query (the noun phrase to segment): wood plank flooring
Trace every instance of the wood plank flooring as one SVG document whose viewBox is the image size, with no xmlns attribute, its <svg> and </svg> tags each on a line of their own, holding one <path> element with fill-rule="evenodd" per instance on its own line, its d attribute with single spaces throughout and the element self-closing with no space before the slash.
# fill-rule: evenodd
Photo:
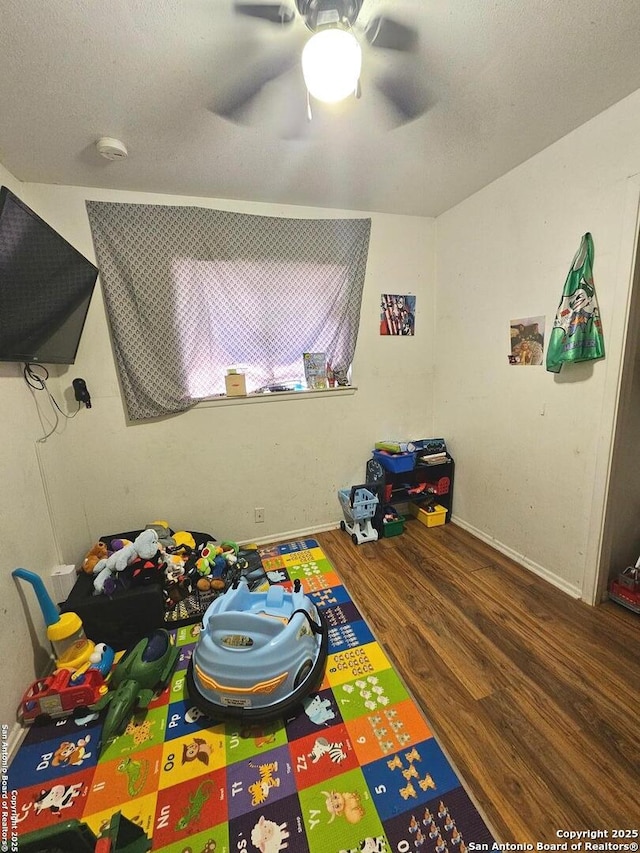
<svg viewBox="0 0 640 853">
<path fill-rule="evenodd" d="M 557 830 L 632 829 L 640 827 L 640 617 L 610 601 L 594 609 L 560 591 L 453 524 L 429 529 L 410 519 L 402 535 L 357 546 L 339 529 L 316 536 L 391 660 L 424 711 L 434 733 L 500 842 L 559 842 Z"/>
</svg>

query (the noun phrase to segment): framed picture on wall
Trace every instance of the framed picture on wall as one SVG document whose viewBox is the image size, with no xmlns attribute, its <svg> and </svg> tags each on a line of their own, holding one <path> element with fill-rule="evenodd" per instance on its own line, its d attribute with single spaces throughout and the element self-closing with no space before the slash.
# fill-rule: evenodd
<svg viewBox="0 0 640 853">
<path fill-rule="evenodd" d="M 380 335 L 413 336 L 415 332 L 415 311 L 416 297 L 412 295 L 381 294 Z"/>
</svg>

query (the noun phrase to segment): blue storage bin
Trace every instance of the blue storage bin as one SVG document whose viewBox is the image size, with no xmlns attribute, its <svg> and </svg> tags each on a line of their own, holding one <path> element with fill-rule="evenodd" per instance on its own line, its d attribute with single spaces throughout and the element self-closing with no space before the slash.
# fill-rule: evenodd
<svg viewBox="0 0 640 853">
<path fill-rule="evenodd" d="M 394 473 L 400 473 L 414 470 L 416 453 L 411 452 L 397 453 L 389 453 L 385 451 L 374 450 L 373 455 L 382 465 L 388 471 Z"/>
</svg>

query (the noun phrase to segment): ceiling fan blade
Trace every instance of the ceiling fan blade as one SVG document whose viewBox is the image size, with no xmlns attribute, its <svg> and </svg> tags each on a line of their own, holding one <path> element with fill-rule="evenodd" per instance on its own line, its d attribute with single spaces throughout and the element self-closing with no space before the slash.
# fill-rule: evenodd
<svg viewBox="0 0 640 853">
<path fill-rule="evenodd" d="M 256 4 L 237 2 L 234 7 L 235 11 L 239 14 L 251 17 L 259 18 L 273 23 L 288 24 L 292 23 L 295 18 L 295 11 L 291 8 L 283 4 Z"/>
<path fill-rule="evenodd" d="M 427 111 L 428 105 L 426 93 L 414 78 L 409 77 L 405 75 L 395 76 L 390 75 L 376 80 L 374 84 L 392 106 L 396 117 L 396 124 L 400 125 L 413 121 Z"/>
<path fill-rule="evenodd" d="M 232 120 L 240 118 L 243 111 L 268 83 L 283 75 L 299 62 L 298 52 L 281 51 L 276 54 L 259 59 L 245 75 L 239 75 L 239 79 L 217 98 L 210 108 L 217 115 Z"/>
<path fill-rule="evenodd" d="M 402 51 L 412 51 L 418 43 L 418 34 L 417 30 L 394 19 L 384 16 L 375 16 L 365 28 L 365 35 L 371 47 Z"/>
</svg>

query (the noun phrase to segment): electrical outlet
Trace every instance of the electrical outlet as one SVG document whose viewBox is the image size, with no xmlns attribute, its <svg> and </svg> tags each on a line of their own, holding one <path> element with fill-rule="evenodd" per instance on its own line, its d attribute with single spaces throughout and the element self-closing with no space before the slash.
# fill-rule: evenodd
<svg viewBox="0 0 640 853">
<path fill-rule="evenodd" d="M 263 507 L 255 507 L 254 510 L 254 519 L 255 523 L 263 523 L 265 519 L 264 516 L 264 512 L 265 512 Z"/>
</svg>

